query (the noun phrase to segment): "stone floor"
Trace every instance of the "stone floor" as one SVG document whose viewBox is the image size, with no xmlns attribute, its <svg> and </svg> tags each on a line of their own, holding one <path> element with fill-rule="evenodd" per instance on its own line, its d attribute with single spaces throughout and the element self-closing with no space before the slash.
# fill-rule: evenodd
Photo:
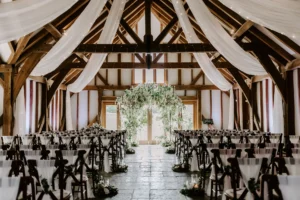
<svg viewBox="0 0 300 200">
<path fill-rule="evenodd" d="M 166 154 L 164 148 L 158 145 L 142 145 L 134 149 L 136 150 L 136 154 L 131 155 L 127 155 L 125 161 L 129 169 L 127 173 L 115 174 L 110 178 L 110 183 L 119 189 L 119 194 L 112 198 L 108 198 L 106 199 L 123 200 L 136 200 L 140 199 L 147 200 L 161 200 L 165 199 L 182 200 L 191 199 L 184 196 L 179 192 L 186 180 L 190 179 L 190 174 L 184 173 L 174 173 L 171 168 L 175 162 L 175 155 Z M 202 198 L 195 198 L 200 200 Z"/>
</svg>

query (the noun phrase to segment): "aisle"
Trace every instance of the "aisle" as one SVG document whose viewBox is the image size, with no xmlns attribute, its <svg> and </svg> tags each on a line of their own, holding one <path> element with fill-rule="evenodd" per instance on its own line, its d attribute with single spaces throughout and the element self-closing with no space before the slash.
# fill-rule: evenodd
<svg viewBox="0 0 300 200">
<path fill-rule="evenodd" d="M 176 173 L 171 170 L 172 166 L 175 162 L 175 155 L 166 154 L 164 148 L 158 145 L 142 145 L 134 149 L 136 150 L 136 154 L 132 155 L 127 155 L 125 163 L 129 166 L 129 172 L 121 174 L 113 175 L 110 180 L 112 184 L 116 186 L 119 190 L 119 194 L 111 199 L 130 200 L 145 199 L 153 199 L 160 200 L 167 199 L 180 200 L 184 200 L 189 199 L 179 193 L 180 189 L 182 189 L 185 182 L 191 176 L 185 173 Z"/>
</svg>

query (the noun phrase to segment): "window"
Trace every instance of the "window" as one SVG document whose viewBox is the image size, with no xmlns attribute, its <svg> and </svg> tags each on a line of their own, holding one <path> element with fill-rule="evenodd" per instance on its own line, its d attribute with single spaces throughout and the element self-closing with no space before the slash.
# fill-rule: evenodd
<svg viewBox="0 0 300 200">
<path fill-rule="evenodd" d="M 118 122 L 117 117 L 118 119 L 117 112 L 117 105 L 105 105 L 105 125 L 106 129 L 112 130 L 116 130 L 118 129 L 117 126 L 117 120 Z"/>
<path fill-rule="evenodd" d="M 195 122 L 196 116 L 196 110 L 195 112 L 196 107 L 196 103 L 194 102 L 183 102 L 185 106 L 185 108 L 182 113 L 183 120 L 182 127 L 183 130 L 191 130 L 195 128 L 196 126 L 196 120 Z"/>
</svg>

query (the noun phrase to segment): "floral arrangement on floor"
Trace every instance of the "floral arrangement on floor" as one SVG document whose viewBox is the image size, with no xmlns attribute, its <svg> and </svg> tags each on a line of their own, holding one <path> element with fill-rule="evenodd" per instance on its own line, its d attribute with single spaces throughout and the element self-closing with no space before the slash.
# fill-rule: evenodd
<svg viewBox="0 0 300 200">
<path fill-rule="evenodd" d="M 52 190 L 50 190 L 50 185 L 48 184 L 48 180 L 46 178 L 42 178 L 40 183 L 43 191 L 44 191 L 45 194 L 50 194 L 48 193 Z"/>
<path fill-rule="evenodd" d="M 169 154 L 175 154 L 175 146 L 171 145 L 173 146 L 170 146 L 166 149 L 166 153 Z"/>
<path fill-rule="evenodd" d="M 101 198 L 102 197 L 112 197 L 118 194 L 118 189 L 113 186 L 109 185 L 107 186 L 104 184 L 102 184 L 98 183 L 95 187 L 95 189 L 94 193 L 95 197 Z"/>
<path fill-rule="evenodd" d="M 128 133 L 128 138 L 131 142 L 137 140 L 136 135 L 138 130 L 142 127 L 143 121 L 143 115 L 148 108 L 155 105 L 158 109 L 161 116 L 160 118 L 164 126 L 164 130 L 171 133 L 173 128 L 172 124 L 179 123 L 182 121 L 182 117 L 178 113 L 184 109 L 181 99 L 176 95 L 173 87 L 172 86 L 150 83 L 146 84 L 141 84 L 128 90 L 125 90 L 123 96 L 117 98 L 116 102 L 118 105 L 122 115 L 124 126 Z"/>
<path fill-rule="evenodd" d="M 115 166 L 111 166 L 111 168 L 112 172 L 119 173 L 123 173 L 128 171 L 128 166 L 124 164 L 124 165 L 119 164 Z"/>
<path fill-rule="evenodd" d="M 92 173 L 93 179 L 95 182 L 95 187 L 93 188 L 94 194 L 95 197 L 99 198 L 112 197 L 118 194 L 118 189 L 115 187 L 109 184 L 109 181 L 104 181 L 103 175 L 102 177 L 98 172 L 94 172 L 96 173 Z"/>
<path fill-rule="evenodd" d="M 189 172 L 190 166 L 191 165 L 184 163 L 180 163 L 182 164 L 177 164 L 173 165 L 172 170 L 175 172 Z"/>
<path fill-rule="evenodd" d="M 127 148 L 126 150 L 126 154 L 135 154 L 135 150 L 132 148 Z"/>
<path fill-rule="evenodd" d="M 134 140 L 131 144 L 131 147 L 138 147 L 140 145 L 135 141 Z"/>
<path fill-rule="evenodd" d="M 204 189 L 199 186 L 199 183 L 187 183 L 184 185 L 184 189 L 181 189 L 180 192 L 182 194 L 189 197 L 202 196 L 206 195 L 205 194 L 205 193 Z"/>
</svg>

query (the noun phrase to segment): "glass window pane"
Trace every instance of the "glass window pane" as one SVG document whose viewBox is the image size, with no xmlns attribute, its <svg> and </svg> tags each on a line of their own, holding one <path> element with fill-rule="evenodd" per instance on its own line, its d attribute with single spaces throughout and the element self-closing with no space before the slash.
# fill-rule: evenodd
<svg viewBox="0 0 300 200">
<path fill-rule="evenodd" d="M 193 119 L 194 115 L 194 105 L 192 104 L 185 104 L 185 108 L 186 107 L 183 111 L 182 116 L 183 116 L 183 120 L 182 129 L 185 130 L 190 130 L 194 129 L 194 123 Z"/>
<path fill-rule="evenodd" d="M 153 83 L 153 69 L 146 69 L 146 83 Z"/>
<path fill-rule="evenodd" d="M 143 73 L 142 69 L 135 69 L 135 73 L 134 71 L 135 75 L 134 73 L 135 79 L 135 83 L 142 83 L 143 81 Z"/>
<path fill-rule="evenodd" d="M 117 106 L 115 105 L 106 105 L 106 129 L 113 130 L 117 130 Z"/>
<path fill-rule="evenodd" d="M 164 69 L 157 69 L 156 72 L 157 83 L 164 83 Z"/>
<path fill-rule="evenodd" d="M 162 121 L 160 118 L 160 113 L 156 107 L 153 107 L 152 110 L 152 140 L 158 140 L 157 136 L 158 137 L 163 136 L 164 134 L 164 129 Z"/>
</svg>

